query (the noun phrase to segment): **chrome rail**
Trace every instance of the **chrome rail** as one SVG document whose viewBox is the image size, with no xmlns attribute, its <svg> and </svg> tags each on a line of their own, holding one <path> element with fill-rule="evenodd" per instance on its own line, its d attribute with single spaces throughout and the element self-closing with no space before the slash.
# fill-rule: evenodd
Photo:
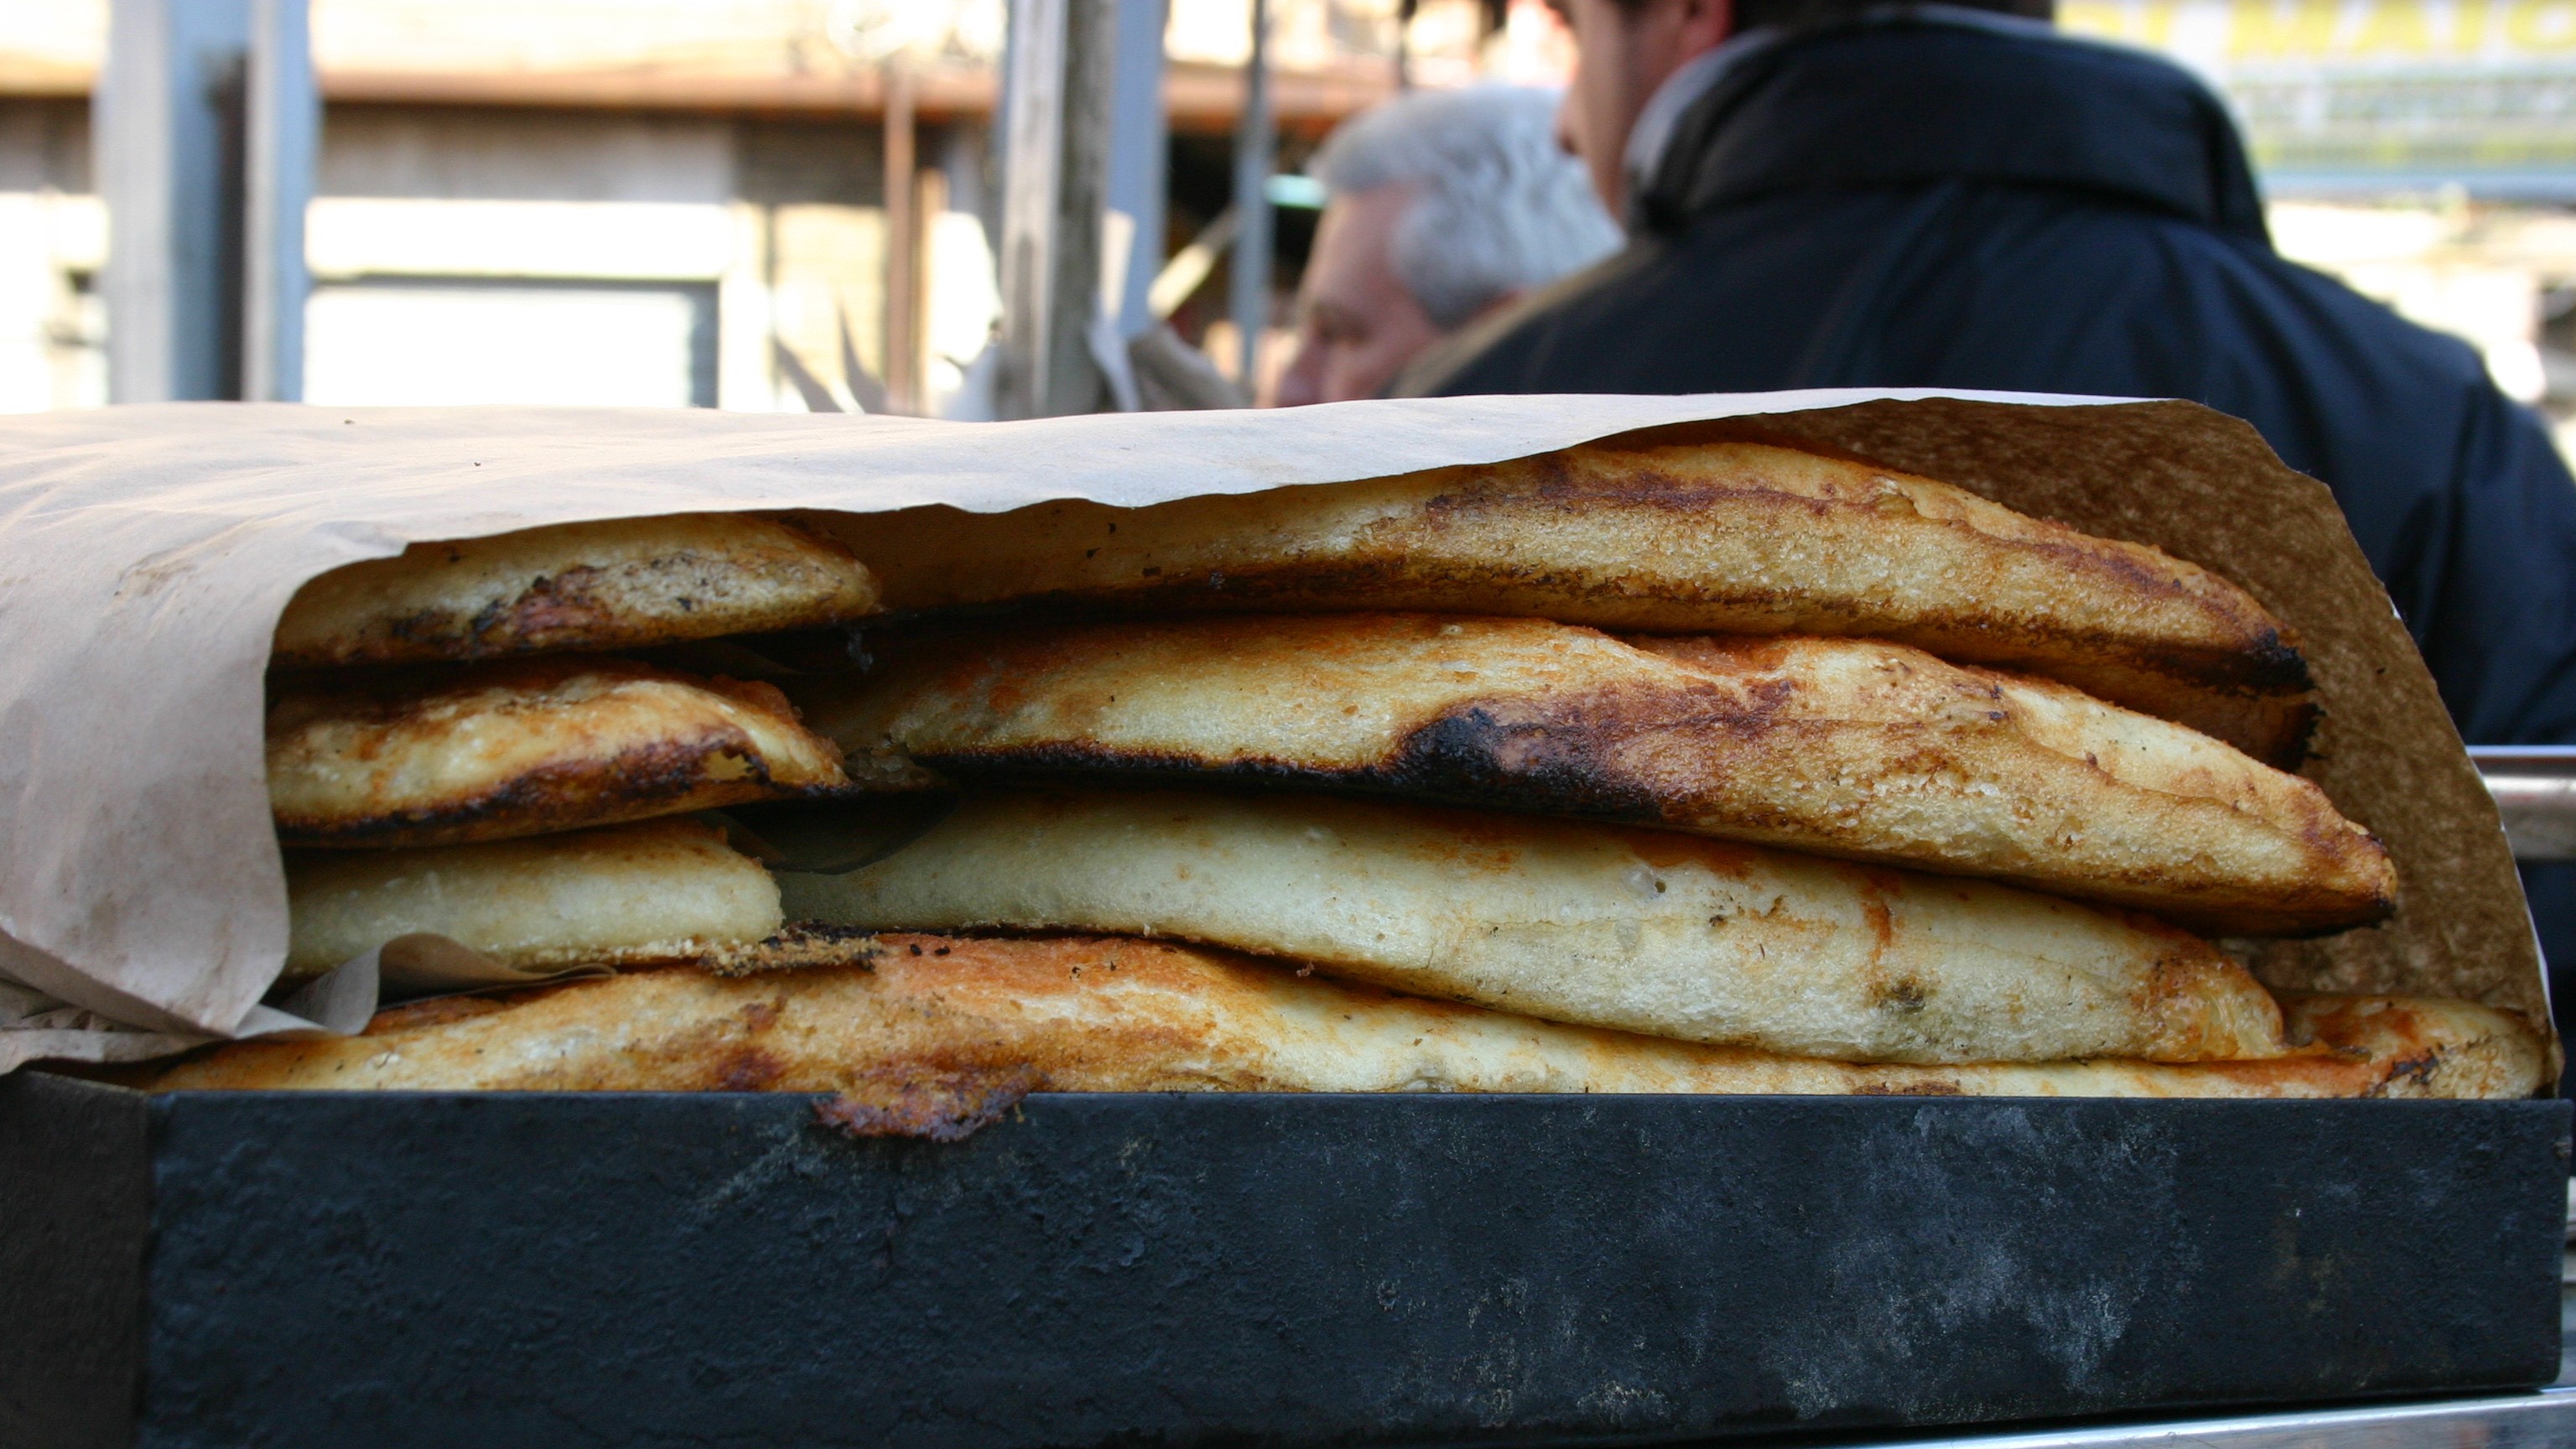
<svg viewBox="0 0 2576 1449">
<path fill-rule="evenodd" d="M 2576 861 L 2576 746 L 2517 746 L 2471 746 L 2469 753 L 2498 804 L 2516 859 L 2533 862 Z"/>
<path fill-rule="evenodd" d="M 1886 1439 L 1851 1439 L 1843 1442 L 1918 1449 L 2563 1449 L 2576 1443 L 2576 1389 L 2552 1389 L 2507 1394 L 2125 1423 Z"/>
</svg>

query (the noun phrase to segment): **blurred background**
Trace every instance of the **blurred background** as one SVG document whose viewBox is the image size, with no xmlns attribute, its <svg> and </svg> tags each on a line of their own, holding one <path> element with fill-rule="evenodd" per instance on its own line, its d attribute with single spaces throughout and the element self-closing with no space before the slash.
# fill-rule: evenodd
<svg viewBox="0 0 2576 1449">
<path fill-rule="evenodd" d="M 1561 81 L 1571 47 L 1542 0 L 1135 0 L 842 0 L 0 0 L 0 409 L 19 411 L 175 396 L 286 396 L 333 404 L 509 402 L 889 411 L 972 417 L 1069 410 L 1064 387 L 1012 396 L 1004 297 L 1133 339 L 1162 321 L 1219 376 L 1265 390 L 1285 359 L 1289 310 L 1321 195 L 1299 168 L 1335 123 L 1410 86 Z M 2502 388 L 2576 436 L 2576 0 L 2064 0 L 2063 28 L 2170 54 L 2214 83 L 2248 131 L 2281 250 L 2476 346 Z M 1090 187 L 1106 200 L 1100 235 L 1049 232 L 1043 202 Z M 1039 330 L 1019 343 L 1022 373 L 1068 345 L 1117 373 L 1112 347 Z M 1012 221 L 1014 147 L 1044 186 Z M 122 199 L 115 282 L 104 194 Z M 1099 305 L 1061 299 L 1096 271 Z M 1090 406 L 1138 399 L 1106 381 Z"/>
</svg>

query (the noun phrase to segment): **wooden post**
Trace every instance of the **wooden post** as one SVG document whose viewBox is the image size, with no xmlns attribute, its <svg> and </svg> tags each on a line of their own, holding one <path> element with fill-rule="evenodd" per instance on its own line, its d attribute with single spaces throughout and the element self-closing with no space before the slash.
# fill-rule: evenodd
<svg viewBox="0 0 2576 1449">
<path fill-rule="evenodd" d="M 1236 240 L 1230 266 L 1230 313 L 1240 335 L 1238 381 L 1247 397 L 1258 396 L 1258 366 L 1261 342 L 1271 320 L 1272 208 L 1265 189 L 1276 160 L 1269 94 L 1267 0 L 1252 0 L 1250 50 L 1245 69 L 1245 90 L 1235 149 L 1234 201 L 1237 217 Z"/>
<path fill-rule="evenodd" d="M 917 210 L 916 86 L 907 61 L 898 54 L 884 65 L 883 157 L 884 223 L 885 228 L 884 381 L 894 412 L 920 413 L 920 220 Z"/>
<path fill-rule="evenodd" d="M 1105 386 L 1089 351 L 1088 324 L 1098 304 L 1102 215 L 1116 36 L 1116 0 L 1020 0 L 1012 6 L 1008 57 L 1000 272 L 1004 315 L 997 412 L 1004 419 L 1084 413 L 1097 409 Z"/>
</svg>

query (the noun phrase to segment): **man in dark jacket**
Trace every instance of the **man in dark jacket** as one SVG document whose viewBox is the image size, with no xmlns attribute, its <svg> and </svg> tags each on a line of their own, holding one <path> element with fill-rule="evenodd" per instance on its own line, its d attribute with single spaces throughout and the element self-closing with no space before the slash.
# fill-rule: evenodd
<svg viewBox="0 0 2576 1449">
<path fill-rule="evenodd" d="M 2192 76 L 2153 55 L 2058 35 L 2041 21 L 1942 5 L 1861 11 L 1826 0 L 1740 0 L 1743 28 L 1727 0 L 1565 0 L 1582 55 L 1562 127 L 1633 234 L 1625 251 L 1475 329 L 1414 365 L 1397 390 L 1419 394 L 1743 391 L 1838 386 L 1922 386 L 2188 398 L 2252 422 L 2289 465 L 2327 482 L 2422 650 L 2464 737 L 2475 743 L 2576 742 L 2576 489 L 2538 420 L 2499 393 L 2468 346 L 2421 328 L 2273 251 L 2240 142 L 2219 103 Z M 2567 1027 L 2576 1005 L 2576 867 L 2525 871 Z"/>
</svg>

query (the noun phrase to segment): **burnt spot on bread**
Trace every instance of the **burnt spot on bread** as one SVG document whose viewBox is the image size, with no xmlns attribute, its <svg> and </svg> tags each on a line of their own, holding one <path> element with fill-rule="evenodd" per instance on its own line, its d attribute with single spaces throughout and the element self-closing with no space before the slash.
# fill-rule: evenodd
<svg viewBox="0 0 2576 1449">
<path fill-rule="evenodd" d="M 838 1095 L 814 1105 L 816 1124 L 851 1138 L 906 1137 L 946 1144 L 959 1142 L 1002 1119 L 1031 1093 L 1045 1089 L 1045 1075 L 1034 1065 L 1023 1063 L 1009 1066 L 958 1071 L 910 1070 L 891 1066 L 863 1075 Z"/>
<path fill-rule="evenodd" d="M 1489 800 L 1504 808 L 1575 815 L 1632 823 L 1654 823 L 1662 819 L 1662 806 L 1653 787 L 1620 771 L 1613 761 L 1628 724 L 1608 711 L 1588 710 L 1579 701 L 1569 707 L 1523 710 L 1478 703 L 1452 709 L 1406 736 L 1382 765 L 1364 773 L 1368 787 L 1466 803 Z"/>
<path fill-rule="evenodd" d="M 2372 1095 L 2391 1095 L 2403 1084 L 2410 1083 L 2419 1088 L 2429 1085 L 2437 1076 L 2442 1066 L 2442 1054 L 2438 1048 L 2429 1048 L 2419 1053 L 2399 1058 L 2389 1064 L 2383 1074 L 2381 1084 Z"/>
<path fill-rule="evenodd" d="M 787 1065 L 776 1056 L 754 1045 L 745 1044 L 728 1050 L 711 1064 L 714 1090 L 747 1092 L 764 1090 L 786 1073 Z"/>
<path fill-rule="evenodd" d="M 1874 982 L 1870 994 L 1870 1004 L 1874 1009 L 1898 1015 L 1911 1015 L 1920 1013 L 1930 1001 L 1929 987 L 1913 977 L 1901 977 L 1893 980 Z"/>
<path fill-rule="evenodd" d="M 916 763 L 954 777 L 1056 782 L 1112 777 L 1407 798 L 1630 824 L 1665 824 L 1665 802 L 1653 783 L 1619 768 L 1622 746 L 1654 730 L 1705 726 L 1713 705 L 1687 692 L 1657 694 L 1641 691 L 1635 697 L 1598 695 L 1537 703 L 1492 700 L 1455 706 L 1411 732 L 1381 758 L 1357 768 L 1331 768 L 1263 757 L 1217 760 L 1182 752 L 1124 748 L 1077 740 L 987 749 L 923 751 Z M 1780 701 L 1773 695 L 1725 718 L 1746 731 L 1757 730 Z"/>
<path fill-rule="evenodd" d="M 616 613 L 593 592 L 602 579 L 602 571 L 592 566 L 573 566 L 536 579 L 515 598 L 494 601 L 472 619 L 461 647 L 462 657 L 473 658 L 540 647 L 568 636 L 593 636 L 616 625 Z"/>
<path fill-rule="evenodd" d="M 800 921 L 787 926 L 776 935 L 756 943 L 722 945 L 709 948 L 692 963 L 718 976 L 744 976 L 766 971 L 832 969 L 871 970 L 886 950 L 871 929 Z"/>
</svg>

